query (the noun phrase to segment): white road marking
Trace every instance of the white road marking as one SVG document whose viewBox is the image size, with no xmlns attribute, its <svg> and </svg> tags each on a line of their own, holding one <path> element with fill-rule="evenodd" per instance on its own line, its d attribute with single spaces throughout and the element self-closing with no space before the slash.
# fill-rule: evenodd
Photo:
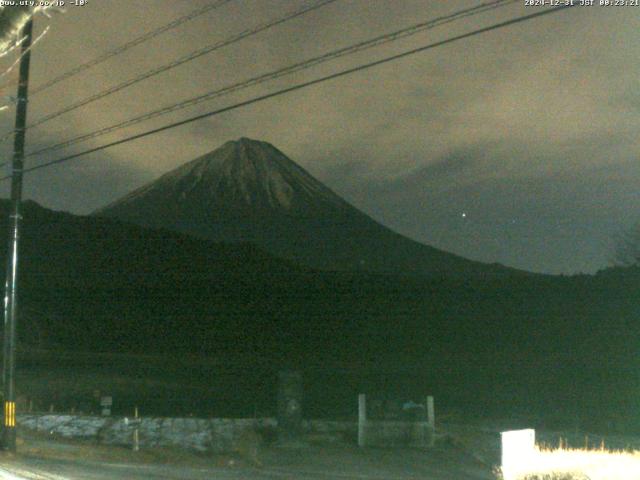
<svg viewBox="0 0 640 480">
<path fill-rule="evenodd" d="M 257 472 L 273 476 L 284 476 L 291 479 L 291 475 L 301 475 L 322 477 L 329 478 L 337 478 L 365 480 L 405 480 L 405 477 L 391 477 L 387 475 L 383 476 L 353 473 L 341 474 L 342 473 L 303 469 L 287 469 L 268 468 L 260 470 L 254 470 Z"/>
<path fill-rule="evenodd" d="M 0 480 L 70 480 L 69 478 L 57 475 L 51 474 L 44 474 L 36 472 L 32 470 L 24 470 L 14 467 L 12 467 L 10 471 L 6 466 L 0 469 Z"/>
<path fill-rule="evenodd" d="M 16 476 L 9 472 L 3 469 L 0 469 L 0 479 L 5 480 L 24 480 L 24 477 L 20 477 Z"/>
</svg>

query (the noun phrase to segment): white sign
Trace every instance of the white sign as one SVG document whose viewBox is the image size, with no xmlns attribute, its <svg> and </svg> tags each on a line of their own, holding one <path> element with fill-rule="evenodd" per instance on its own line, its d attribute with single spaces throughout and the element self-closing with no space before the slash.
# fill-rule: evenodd
<svg viewBox="0 0 640 480">
<path fill-rule="evenodd" d="M 521 430 L 501 432 L 501 464 L 503 476 L 507 480 L 516 476 L 518 471 L 524 471 L 531 466 L 535 459 L 535 429 L 525 429 Z"/>
</svg>

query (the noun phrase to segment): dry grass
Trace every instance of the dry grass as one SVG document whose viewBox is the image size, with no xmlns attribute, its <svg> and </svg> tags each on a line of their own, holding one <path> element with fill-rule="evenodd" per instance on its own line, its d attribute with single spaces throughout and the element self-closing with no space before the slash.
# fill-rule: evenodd
<svg viewBox="0 0 640 480">
<path fill-rule="evenodd" d="M 504 472 L 499 476 L 505 480 L 640 480 L 640 451 L 612 451 L 605 449 L 603 444 L 600 449 L 582 449 L 537 447 L 534 456 L 528 461 L 523 463 L 518 467 L 518 471 Z"/>
</svg>

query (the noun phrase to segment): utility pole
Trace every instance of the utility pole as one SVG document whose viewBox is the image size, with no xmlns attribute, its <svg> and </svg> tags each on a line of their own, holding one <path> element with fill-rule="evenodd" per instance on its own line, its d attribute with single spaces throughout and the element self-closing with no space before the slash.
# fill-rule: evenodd
<svg viewBox="0 0 640 480">
<path fill-rule="evenodd" d="M 16 410 L 15 377 L 15 351 L 16 343 L 18 258 L 20 231 L 25 132 L 27 111 L 30 50 L 32 38 L 33 22 L 32 17 L 25 25 L 22 31 L 23 41 L 21 48 L 21 54 L 15 123 L 14 150 L 12 162 L 11 201 L 11 213 L 9 219 L 9 250 L 5 291 L 3 346 L 3 370 L 4 416 L 2 445 L 5 450 L 16 451 L 16 425 L 15 416 Z"/>
</svg>

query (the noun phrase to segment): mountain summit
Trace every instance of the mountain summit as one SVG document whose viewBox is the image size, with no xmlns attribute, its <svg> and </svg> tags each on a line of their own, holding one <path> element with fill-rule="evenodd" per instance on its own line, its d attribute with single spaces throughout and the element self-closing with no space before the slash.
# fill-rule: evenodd
<svg viewBox="0 0 640 480">
<path fill-rule="evenodd" d="M 192 216 L 197 212 L 209 218 L 225 217 L 227 213 L 242 211 L 245 216 L 251 212 L 263 214 L 267 211 L 292 216 L 308 215 L 319 208 L 342 209 L 350 207 L 347 203 L 269 143 L 252 140 L 244 137 L 237 141 L 229 141 L 216 150 L 183 165 L 110 205 L 98 210 L 96 214 L 119 217 L 128 217 L 137 223 L 142 222 L 144 218 L 167 208 L 174 210 L 189 209 Z M 145 214 L 140 216 L 141 210 L 145 210 Z"/>
<path fill-rule="evenodd" d="M 149 227 L 170 229 L 213 240 L 227 242 L 254 242 L 273 254 L 321 269 L 446 276 L 454 275 L 506 273 L 512 270 L 503 267 L 471 261 L 413 241 L 386 228 L 352 206 L 312 176 L 271 144 L 246 138 L 226 143 L 216 150 L 183 165 L 94 213 Z"/>
</svg>

